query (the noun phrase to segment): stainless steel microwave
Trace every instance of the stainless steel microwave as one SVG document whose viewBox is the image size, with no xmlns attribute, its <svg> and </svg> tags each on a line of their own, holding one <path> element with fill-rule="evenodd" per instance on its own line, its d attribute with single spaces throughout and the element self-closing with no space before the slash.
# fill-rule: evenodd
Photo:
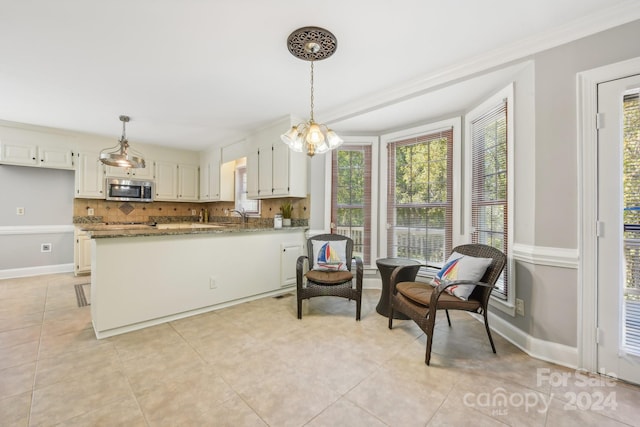
<svg viewBox="0 0 640 427">
<path fill-rule="evenodd" d="M 153 202 L 154 186 L 154 182 L 150 181 L 110 178 L 106 178 L 106 200 L 128 201 L 147 202 Z"/>
</svg>

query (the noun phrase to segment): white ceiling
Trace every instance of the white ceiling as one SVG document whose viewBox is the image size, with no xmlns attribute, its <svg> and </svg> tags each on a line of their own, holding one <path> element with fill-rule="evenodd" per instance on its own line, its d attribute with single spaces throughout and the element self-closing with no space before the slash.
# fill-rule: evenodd
<svg viewBox="0 0 640 427">
<path fill-rule="evenodd" d="M 478 70 L 532 53 L 532 46 L 549 46 L 568 34 L 587 35 L 640 17 L 637 0 L 439 0 L 108 0 L 0 0 L 0 119 L 97 134 L 117 139 L 121 131 L 120 114 L 132 116 L 126 132 L 131 143 L 139 142 L 199 150 L 211 145 L 225 145 L 236 141 L 252 131 L 290 114 L 307 119 L 309 114 L 309 63 L 295 58 L 287 51 L 286 40 L 291 31 L 304 26 L 320 26 L 332 31 L 338 39 L 338 50 L 331 58 L 315 63 L 315 117 L 345 133 L 379 132 L 465 108 L 512 68 L 478 77 Z M 474 80 L 465 80 L 472 70 Z M 501 58 L 500 52 L 513 52 Z"/>
</svg>

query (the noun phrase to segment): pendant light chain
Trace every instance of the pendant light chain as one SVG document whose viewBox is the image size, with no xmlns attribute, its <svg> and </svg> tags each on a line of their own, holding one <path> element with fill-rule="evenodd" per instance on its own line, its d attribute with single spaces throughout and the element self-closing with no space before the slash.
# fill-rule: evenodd
<svg viewBox="0 0 640 427">
<path fill-rule="evenodd" d="M 309 62 L 311 62 L 310 85 L 311 89 L 310 90 L 310 107 L 311 105 L 310 118 L 311 122 L 314 122 L 314 62 L 313 60 Z"/>
<path fill-rule="evenodd" d="M 126 120 L 122 120 L 123 127 L 121 140 L 123 141 L 127 141 L 126 136 Z"/>
</svg>

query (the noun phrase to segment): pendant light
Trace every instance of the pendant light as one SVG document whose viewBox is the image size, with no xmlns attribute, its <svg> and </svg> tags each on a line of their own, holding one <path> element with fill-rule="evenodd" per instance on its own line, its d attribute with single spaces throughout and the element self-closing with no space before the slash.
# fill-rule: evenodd
<svg viewBox="0 0 640 427">
<path fill-rule="evenodd" d="M 99 157 L 102 163 L 111 166 L 129 168 L 145 168 L 145 162 L 142 156 L 142 154 L 130 148 L 126 135 L 126 123 L 130 121 L 130 117 L 128 116 L 122 115 L 118 117 L 123 124 L 122 135 L 118 144 L 114 147 L 102 150 Z"/>
<path fill-rule="evenodd" d="M 310 61 L 311 77 L 310 118 L 308 122 L 304 122 L 294 126 L 281 136 L 282 141 L 289 146 L 291 150 L 298 152 L 306 151 L 307 155 L 311 157 L 317 153 L 324 153 L 341 145 L 343 141 L 336 133 L 323 124 L 316 123 L 314 117 L 314 61 L 325 59 L 333 55 L 337 48 L 337 39 L 330 31 L 317 27 L 304 27 L 296 30 L 290 34 L 287 41 L 288 49 L 293 56 L 303 60 Z"/>
</svg>

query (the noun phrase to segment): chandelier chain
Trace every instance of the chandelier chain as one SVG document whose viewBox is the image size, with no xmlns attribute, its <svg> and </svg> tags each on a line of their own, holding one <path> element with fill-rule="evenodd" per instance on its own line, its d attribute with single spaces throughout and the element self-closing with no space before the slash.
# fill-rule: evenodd
<svg viewBox="0 0 640 427">
<path fill-rule="evenodd" d="M 312 59 L 311 63 L 310 84 L 310 105 L 311 109 L 310 114 L 310 118 L 311 122 L 314 122 L 314 62 Z"/>
</svg>

